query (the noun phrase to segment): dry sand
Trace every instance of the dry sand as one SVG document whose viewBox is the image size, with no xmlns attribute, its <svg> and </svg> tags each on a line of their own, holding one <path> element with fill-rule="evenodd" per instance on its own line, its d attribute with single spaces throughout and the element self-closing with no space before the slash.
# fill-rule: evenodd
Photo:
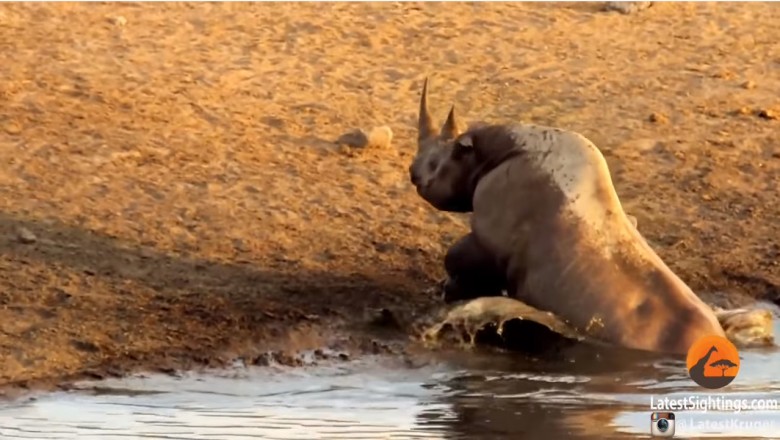
<svg viewBox="0 0 780 440">
<path fill-rule="evenodd" d="M 0 13 L 0 385 L 58 384 L 62 378 L 221 364 L 238 355 L 251 359 L 265 351 L 333 345 L 353 351 L 382 350 L 385 343 L 364 329 L 365 316 L 377 306 L 414 310 L 437 300 L 423 291 L 443 275 L 441 259 L 447 246 L 466 230 L 466 217 L 436 212 L 416 196 L 405 173 L 414 151 L 416 106 L 423 77 L 431 74 L 431 105 L 442 120 L 452 101 L 469 120 L 536 122 L 580 131 L 602 148 L 627 211 L 639 219 L 639 228 L 667 263 L 699 293 L 725 292 L 732 302 L 741 294 L 777 301 L 779 297 L 780 169 L 780 47 L 780 5 L 768 3 L 661 3 L 632 15 L 601 11 L 603 3 L 492 4 L 412 3 L 4 4 Z M 343 149 L 332 142 L 347 131 L 383 125 L 394 130 L 392 148 Z"/>
</svg>

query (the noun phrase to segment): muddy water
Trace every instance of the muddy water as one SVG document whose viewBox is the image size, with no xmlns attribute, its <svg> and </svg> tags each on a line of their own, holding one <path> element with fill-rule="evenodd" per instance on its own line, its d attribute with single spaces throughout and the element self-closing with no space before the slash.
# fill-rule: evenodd
<svg viewBox="0 0 780 440">
<path fill-rule="evenodd" d="M 78 391 L 48 394 L 0 406 L 0 438 L 5 439 L 269 439 L 538 439 L 576 438 L 591 439 L 648 437 L 650 399 L 666 396 L 706 395 L 688 379 L 681 361 L 657 358 L 635 359 L 626 357 L 596 359 L 585 356 L 556 362 L 527 360 L 518 355 L 481 352 L 466 354 L 462 352 L 409 359 L 364 358 L 353 362 L 289 369 L 274 366 L 171 377 L 150 376 L 81 384 Z M 677 411 L 677 437 L 780 438 L 780 410 L 735 413 Z M 711 395 L 750 399 L 780 399 L 780 350 L 742 351 L 742 366 L 738 378 L 725 390 Z"/>
</svg>

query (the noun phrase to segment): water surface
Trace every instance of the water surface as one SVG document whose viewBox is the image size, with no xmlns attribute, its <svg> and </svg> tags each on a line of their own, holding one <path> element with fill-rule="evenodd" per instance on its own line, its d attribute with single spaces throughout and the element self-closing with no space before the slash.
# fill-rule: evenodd
<svg viewBox="0 0 780 440">
<path fill-rule="evenodd" d="M 462 353 L 415 359 L 413 365 L 393 358 L 369 357 L 350 362 L 290 369 L 280 367 L 246 368 L 203 374 L 186 374 L 180 377 L 160 376 L 136 377 L 81 384 L 79 391 L 53 393 L 0 406 L 0 439 L 220 439 L 499 439 L 590 439 L 650 437 L 650 397 L 707 395 L 688 378 L 682 361 L 663 359 L 595 359 L 582 356 L 564 361 L 533 361 L 516 354 Z M 677 412 L 677 437 L 780 438 L 780 411 L 706 412 Z M 723 391 L 710 394 L 735 398 L 780 399 L 780 351 L 773 349 L 742 351 L 742 367 L 736 380 Z"/>
</svg>

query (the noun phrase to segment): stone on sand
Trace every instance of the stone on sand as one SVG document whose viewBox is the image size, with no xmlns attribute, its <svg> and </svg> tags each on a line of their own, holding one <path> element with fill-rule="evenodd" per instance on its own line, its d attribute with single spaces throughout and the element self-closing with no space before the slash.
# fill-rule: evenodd
<svg viewBox="0 0 780 440">
<path fill-rule="evenodd" d="M 605 10 L 610 11 L 617 11 L 623 14 L 630 14 L 644 10 L 652 6 L 653 2 L 647 1 L 610 1 L 605 4 Z"/>
<path fill-rule="evenodd" d="M 356 129 L 340 136 L 336 141 L 337 144 L 344 145 L 354 148 L 389 148 L 392 142 L 393 132 L 388 126 L 373 127 L 368 133 L 361 129 Z"/>
</svg>

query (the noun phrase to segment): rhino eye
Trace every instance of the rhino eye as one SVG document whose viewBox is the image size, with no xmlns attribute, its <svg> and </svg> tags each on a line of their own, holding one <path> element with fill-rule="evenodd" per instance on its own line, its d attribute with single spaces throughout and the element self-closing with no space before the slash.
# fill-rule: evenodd
<svg viewBox="0 0 780 440">
<path fill-rule="evenodd" d="M 438 161 L 433 160 L 429 162 L 428 163 L 428 170 L 432 172 L 436 170 L 438 166 Z"/>
</svg>

